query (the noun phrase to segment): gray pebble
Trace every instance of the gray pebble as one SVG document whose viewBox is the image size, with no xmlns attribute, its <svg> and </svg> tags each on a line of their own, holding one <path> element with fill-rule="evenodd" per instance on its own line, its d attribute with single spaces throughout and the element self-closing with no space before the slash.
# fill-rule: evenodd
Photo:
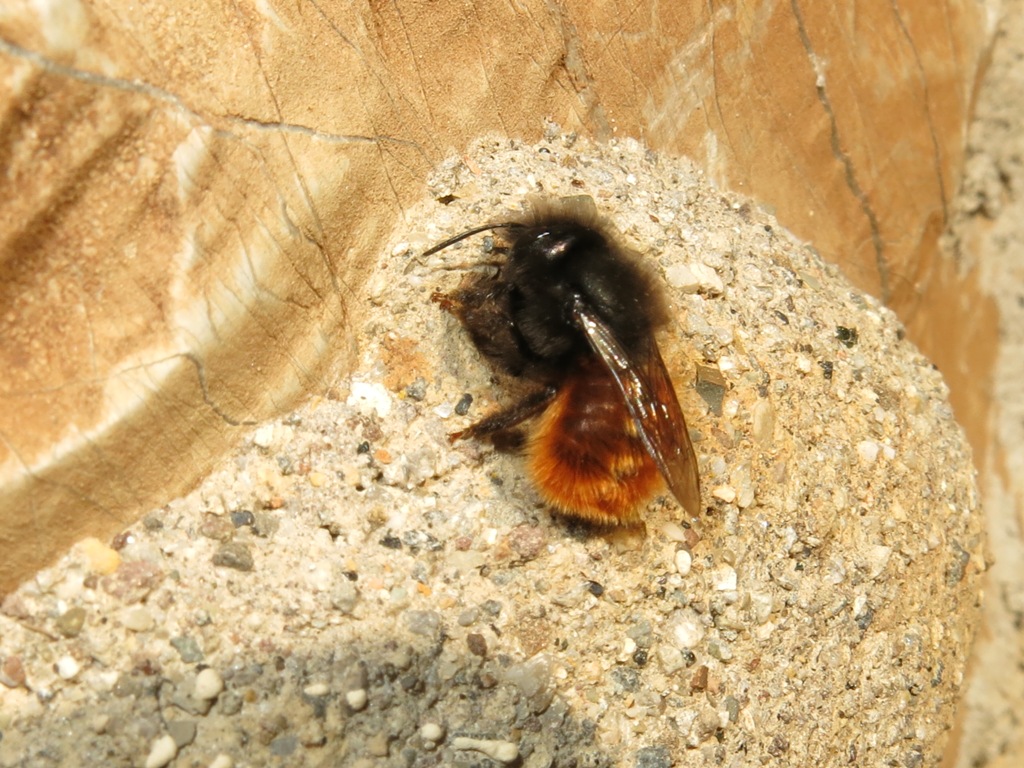
<svg viewBox="0 0 1024 768">
<path fill-rule="evenodd" d="M 405 616 L 406 622 L 410 632 L 414 634 L 425 636 L 437 636 L 440 631 L 441 623 L 441 616 L 437 611 L 421 610 L 411 610 L 406 612 Z"/>
<path fill-rule="evenodd" d="M 226 567 L 241 571 L 251 571 L 254 566 L 253 557 L 248 547 L 242 543 L 233 541 L 222 544 L 213 556 L 212 561 L 215 566 Z"/>
<path fill-rule="evenodd" d="M 667 747 L 663 746 L 652 746 L 642 748 L 637 751 L 635 764 L 635 768 L 671 768 L 672 764 L 671 756 Z"/>
<path fill-rule="evenodd" d="M 204 656 L 196 640 L 190 636 L 178 636 L 170 639 L 170 643 L 178 652 L 182 660 L 187 663 L 197 663 L 203 660 Z"/>
<path fill-rule="evenodd" d="M 64 636 L 70 638 L 77 637 L 80 633 L 83 627 L 86 616 L 86 609 L 77 606 L 67 610 L 57 619 L 56 624 L 58 631 Z"/>
<path fill-rule="evenodd" d="M 190 744 L 194 741 L 197 731 L 197 725 L 195 721 L 187 720 L 175 720 L 167 722 L 167 729 L 168 733 L 174 741 L 178 750 Z"/>
<path fill-rule="evenodd" d="M 273 755 L 285 757 L 292 755 L 299 746 L 299 741 L 297 736 L 293 734 L 287 734 L 276 737 L 270 744 L 270 751 Z"/>
</svg>

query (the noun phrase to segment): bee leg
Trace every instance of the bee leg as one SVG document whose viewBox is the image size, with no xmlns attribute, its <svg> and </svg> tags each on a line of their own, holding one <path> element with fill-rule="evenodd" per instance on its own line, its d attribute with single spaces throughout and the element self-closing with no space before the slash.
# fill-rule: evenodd
<svg viewBox="0 0 1024 768">
<path fill-rule="evenodd" d="M 558 392 L 553 386 L 530 394 L 511 406 L 489 416 L 462 430 L 449 435 L 450 441 L 474 438 L 485 438 L 497 443 L 505 441 L 501 437 L 510 433 L 521 423 L 543 412 Z"/>
</svg>

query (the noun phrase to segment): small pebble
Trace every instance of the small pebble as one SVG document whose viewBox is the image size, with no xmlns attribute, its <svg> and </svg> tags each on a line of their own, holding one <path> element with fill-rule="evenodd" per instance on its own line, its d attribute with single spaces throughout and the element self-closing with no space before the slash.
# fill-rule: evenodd
<svg viewBox="0 0 1024 768">
<path fill-rule="evenodd" d="M 712 570 L 709 574 L 713 588 L 718 591 L 735 591 L 737 587 L 737 574 L 734 568 L 728 565 L 724 565 Z"/>
<path fill-rule="evenodd" d="M 236 528 L 246 526 L 252 526 L 255 521 L 255 517 L 252 511 L 248 510 L 238 510 L 230 513 L 230 521 Z"/>
<path fill-rule="evenodd" d="M 256 430 L 253 437 L 253 443 L 259 447 L 263 448 L 267 448 L 273 443 L 274 427 L 271 423 L 270 425 L 263 425 Z"/>
<path fill-rule="evenodd" d="M 769 593 L 759 592 L 751 592 L 749 595 L 751 608 L 756 622 L 760 625 L 765 624 L 769 619 L 771 615 L 773 607 L 773 602 L 772 597 Z"/>
<path fill-rule="evenodd" d="M 204 701 L 215 699 L 224 689 L 224 682 L 219 672 L 212 668 L 207 668 L 200 671 L 195 678 L 194 694 L 196 698 Z"/>
<path fill-rule="evenodd" d="M 544 530 L 541 526 L 525 525 L 519 525 L 512 529 L 507 538 L 509 546 L 519 557 L 523 561 L 530 561 L 537 558 L 544 551 L 546 544 L 546 536 Z"/>
<path fill-rule="evenodd" d="M 638 750 L 636 756 L 635 768 L 671 768 L 673 761 L 670 752 L 666 746 L 654 746 L 644 747 Z"/>
<path fill-rule="evenodd" d="M 688 649 L 696 647 L 704 636 L 704 630 L 695 616 L 685 615 L 675 625 L 673 630 L 677 645 L 682 649 Z"/>
<path fill-rule="evenodd" d="M 666 270 L 665 275 L 666 279 L 671 286 L 678 289 L 685 294 L 696 293 L 700 286 L 699 280 L 689 268 L 682 264 L 678 264 L 670 267 Z"/>
<path fill-rule="evenodd" d="M 709 640 L 707 645 L 709 654 L 713 657 L 723 662 L 731 660 L 733 656 L 732 648 L 728 643 L 720 639 Z"/>
<path fill-rule="evenodd" d="M 508 741 L 479 739 L 464 737 L 457 737 L 452 740 L 452 747 L 457 750 L 468 750 L 480 752 L 494 760 L 506 764 L 510 764 L 517 760 L 519 756 L 518 747 L 513 743 Z"/>
<path fill-rule="evenodd" d="M 423 740 L 435 744 L 439 743 L 444 738 L 444 729 L 438 723 L 429 722 L 423 724 L 420 729 L 420 735 Z"/>
<path fill-rule="evenodd" d="M 83 628 L 86 615 L 85 609 L 81 607 L 73 607 L 66 611 L 58 618 L 56 623 L 58 631 L 64 636 L 70 638 L 77 637 Z"/>
<path fill-rule="evenodd" d="M 351 382 L 350 394 L 347 399 L 346 404 L 359 410 L 363 415 L 368 416 L 374 414 L 379 418 L 385 418 L 390 414 L 392 407 L 391 396 L 383 385 L 356 380 Z"/>
<path fill-rule="evenodd" d="M 713 295 L 720 295 L 724 289 L 724 284 L 722 280 L 714 269 L 704 264 L 696 262 L 688 265 L 689 270 L 697 280 L 701 291 Z"/>
<path fill-rule="evenodd" d="M 770 401 L 766 399 L 760 399 L 754 405 L 752 411 L 752 433 L 755 440 L 762 446 L 767 446 L 771 444 L 774 435 L 775 419 L 775 411 Z"/>
<path fill-rule="evenodd" d="M 223 517 L 214 515 L 207 515 L 201 523 L 198 530 L 203 537 L 218 541 L 229 541 L 232 537 L 234 532 L 232 523 L 227 519 Z"/>
<path fill-rule="evenodd" d="M 0 664 L 0 683 L 9 688 L 16 688 L 25 684 L 26 680 L 26 676 L 23 663 L 19 656 L 7 656 Z"/>
<path fill-rule="evenodd" d="M 197 725 L 195 721 L 191 720 L 174 720 L 167 723 L 168 734 L 173 738 L 178 750 L 194 742 L 197 731 Z"/>
<path fill-rule="evenodd" d="M 254 559 L 248 547 L 244 544 L 232 541 L 222 544 L 212 558 L 213 565 L 230 568 L 240 571 L 252 571 L 254 566 Z"/>
<path fill-rule="evenodd" d="M 454 412 L 458 415 L 463 416 L 467 414 L 473 401 L 473 396 L 465 392 L 454 407 Z"/>
<path fill-rule="evenodd" d="M 857 452 L 860 459 L 864 464 L 872 464 L 876 461 L 881 449 L 880 445 L 873 441 L 863 441 L 857 444 Z"/>
<path fill-rule="evenodd" d="M 168 734 L 157 739 L 153 744 L 145 762 L 145 768 L 162 768 L 170 763 L 177 756 L 178 748 L 173 737 Z"/>
<path fill-rule="evenodd" d="M 685 662 L 683 653 L 679 648 L 665 643 L 660 643 L 657 648 L 657 654 L 663 670 L 666 674 L 671 674 L 683 668 Z"/>
<path fill-rule="evenodd" d="M 435 611 L 421 610 L 411 610 L 405 613 L 406 622 L 410 632 L 417 635 L 426 636 L 436 636 L 439 634 L 441 625 L 441 617 L 439 613 Z"/>
<path fill-rule="evenodd" d="M 359 599 L 359 591 L 357 586 L 352 582 L 347 580 L 336 583 L 330 592 L 331 605 L 342 613 L 347 615 L 352 613 Z"/>
<path fill-rule="evenodd" d="M 135 632 L 143 632 L 152 630 L 155 625 L 155 621 L 149 609 L 144 607 L 139 606 L 130 608 L 124 611 L 121 616 L 121 621 L 124 627 Z"/>
<path fill-rule="evenodd" d="M 476 633 L 471 633 L 467 635 L 467 649 L 473 654 L 480 657 L 486 657 L 487 653 L 487 645 L 486 640 L 482 634 Z"/>
<path fill-rule="evenodd" d="M 692 565 L 692 556 L 687 550 L 681 549 L 676 552 L 674 559 L 674 564 L 676 569 L 679 574 L 685 576 L 691 571 Z"/>
<path fill-rule="evenodd" d="M 722 485 L 712 489 L 712 496 L 721 500 L 727 503 L 731 503 L 735 500 L 737 495 L 735 489 L 729 485 Z"/>
<path fill-rule="evenodd" d="M 196 640 L 190 636 L 178 636 L 170 638 L 169 642 L 178 652 L 182 660 L 186 663 L 197 663 L 203 660 L 203 654 Z"/>
<path fill-rule="evenodd" d="M 875 545 L 867 548 L 866 552 L 867 560 L 869 567 L 868 572 L 869 578 L 874 579 L 878 577 L 885 569 L 890 559 L 892 552 L 892 548 L 882 545 Z"/>
<path fill-rule="evenodd" d="M 105 591 L 125 604 L 131 604 L 140 602 L 157 586 L 161 583 L 165 575 L 162 569 L 154 563 L 143 561 L 134 561 L 130 562 L 122 562 L 114 573 L 104 577 L 101 581 L 101 585 Z"/>
<path fill-rule="evenodd" d="M 234 764 L 232 759 L 228 754 L 220 753 L 209 763 L 209 768 L 233 768 Z"/>
<path fill-rule="evenodd" d="M 89 537 L 80 542 L 78 546 L 85 558 L 87 567 L 94 573 L 102 575 L 108 575 L 114 573 L 121 563 L 121 558 L 118 552 L 95 538 Z"/>
<path fill-rule="evenodd" d="M 323 697 L 329 693 L 329 686 L 325 683 L 320 682 L 311 684 L 305 687 L 303 690 L 304 695 L 313 698 Z"/>
<path fill-rule="evenodd" d="M 482 603 L 480 607 L 488 614 L 493 617 L 499 616 L 502 610 L 502 603 L 496 600 L 488 599 Z"/>
<path fill-rule="evenodd" d="M 365 708 L 368 702 L 368 695 L 366 689 L 356 689 L 346 692 L 345 696 L 346 702 L 352 711 L 360 711 Z"/>
<path fill-rule="evenodd" d="M 675 542 L 684 543 L 687 541 L 687 535 L 686 530 L 680 525 L 672 521 L 666 521 L 662 526 L 662 531 L 668 539 Z"/>
<path fill-rule="evenodd" d="M 81 667 L 78 661 L 71 656 L 65 655 L 60 658 L 57 663 L 57 670 L 58 674 L 62 679 L 69 680 L 74 678 L 79 672 Z"/>
<path fill-rule="evenodd" d="M 149 514 L 142 521 L 143 525 L 147 531 L 156 531 L 161 530 L 164 526 L 163 520 L 154 514 Z"/>
<path fill-rule="evenodd" d="M 387 757 L 389 750 L 389 741 L 388 734 L 382 731 L 378 731 L 369 736 L 364 743 L 367 751 L 370 755 L 379 758 Z"/>
<path fill-rule="evenodd" d="M 406 387 L 405 391 L 405 395 L 410 399 L 418 402 L 423 400 L 426 396 L 427 384 L 423 377 L 417 377 L 413 382 Z"/>
<path fill-rule="evenodd" d="M 280 757 L 288 757 L 294 754 L 299 745 L 298 737 L 295 734 L 287 733 L 278 736 L 271 741 L 270 746 L 270 753 L 275 756 Z"/>
</svg>

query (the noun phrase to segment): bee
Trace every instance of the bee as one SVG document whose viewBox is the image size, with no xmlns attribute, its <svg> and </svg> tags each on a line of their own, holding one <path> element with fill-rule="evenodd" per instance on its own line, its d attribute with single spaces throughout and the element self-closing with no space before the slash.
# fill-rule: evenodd
<svg viewBox="0 0 1024 768">
<path fill-rule="evenodd" d="M 618 242 L 590 204 L 589 209 L 573 197 L 545 207 L 535 206 L 532 214 L 522 220 L 480 225 L 433 246 L 424 257 L 484 231 L 499 231 L 509 243 L 495 270 L 468 275 L 453 293 L 434 292 L 432 299 L 461 322 L 479 352 L 498 370 L 537 386 L 515 403 L 450 436 L 452 440 L 486 439 L 498 446 L 516 444 L 525 451 L 528 474 L 543 500 L 558 513 L 600 524 L 636 525 L 641 507 L 666 486 L 695 524 L 700 513 L 700 489 L 696 457 L 681 408 L 653 334 L 669 318 L 659 283 L 652 271 Z M 519 429 L 526 421 L 533 425 L 524 439 Z"/>
</svg>

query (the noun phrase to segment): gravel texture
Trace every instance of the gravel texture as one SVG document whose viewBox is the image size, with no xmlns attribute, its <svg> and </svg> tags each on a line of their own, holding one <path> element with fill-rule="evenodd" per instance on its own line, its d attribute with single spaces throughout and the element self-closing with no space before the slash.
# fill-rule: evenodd
<svg viewBox="0 0 1024 768">
<path fill-rule="evenodd" d="M 258 427 L 197 491 L 152 512 L 111 542 L 86 541 L 5 600 L 0 613 L 0 765 L 591 766 L 938 765 L 973 637 L 984 557 L 971 456 L 950 411 L 942 378 L 907 341 L 896 318 L 741 198 L 715 190 L 687 163 L 661 159 L 631 141 L 596 147 L 551 128 L 546 143 L 485 142 L 437 171 L 425 203 L 407 213 L 359 307 L 361 364 L 350 379 L 287 418 Z M 700 541 L 687 535 L 678 506 L 664 498 L 651 503 L 643 530 L 600 531 L 549 514 L 532 491 L 517 457 L 446 436 L 513 398 L 523 385 L 500 378 L 480 359 L 457 322 L 428 299 L 486 260 L 496 238 L 479 235 L 425 259 L 426 247 L 466 228 L 519 213 L 531 196 L 586 195 L 664 275 L 675 320 L 659 339 L 699 453 L 707 517 Z"/>
</svg>

